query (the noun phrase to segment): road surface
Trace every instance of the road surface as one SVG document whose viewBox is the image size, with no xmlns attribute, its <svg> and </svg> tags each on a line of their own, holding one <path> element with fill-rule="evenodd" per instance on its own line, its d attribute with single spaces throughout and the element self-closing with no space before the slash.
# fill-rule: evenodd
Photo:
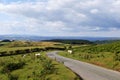
<svg viewBox="0 0 120 80">
<path fill-rule="evenodd" d="M 60 62 L 64 63 L 65 66 L 69 68 L 74 72 L 83 78 L 83 80 L 120 80 L 120 72 L 115 71 L 104 68 L 94 65 L 87 63 L 72 59 L 64 57 L 61 56 L 57 54 L 59 52 L 55 51 L 53 52 L 51 52 L 47 53 L 48 57 L 53 58 L 51 59 L 55 59 Z"/>
</svg>

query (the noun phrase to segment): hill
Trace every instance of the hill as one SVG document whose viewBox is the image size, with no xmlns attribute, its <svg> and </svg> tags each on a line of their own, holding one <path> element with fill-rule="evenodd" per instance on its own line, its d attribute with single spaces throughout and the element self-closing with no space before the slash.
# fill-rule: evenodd
<svg viewBox="0 0 120 80">
<path fill-rule="evenodd" d="M 61 53 L 61 55 L 66 56 L 64 57 L 68 57 L 82 61 L 83 61 L 97 65 L 108 68 L 115 70 L 120 71 L 120 41 L 114 41 L 116 42 L 106 43 L 104 44 L 90 45 L 75 47 L 71 47 L 73 48 L 72 51 L 73 49 L 73 54 L 70 54 L 67 52 L 66 51 Z"/>
<path fill-rule="evenodd" d="M 52 40 L 46 40 L 44 41 L 54 42 L 58 42 L 66 44 L 82 44 L 80 45 L 88 44 L 92 44 L 94 43 L 88 40 L 84 40 L 74 39 L 54 39 Z"/>
</svg>

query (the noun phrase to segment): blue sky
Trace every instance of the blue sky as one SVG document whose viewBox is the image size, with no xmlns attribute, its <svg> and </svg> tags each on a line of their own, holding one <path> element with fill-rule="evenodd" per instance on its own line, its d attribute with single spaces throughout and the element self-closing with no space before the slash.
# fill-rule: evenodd
<svg viewBox="0 0 120 80">
<path fill-rule="evenodd" d="M 27 35 L 49 36 L 77 36 L 102 37 L 120 37 L 119 32 L 120 34 L 120 0 L 0 0 L 0 35 L 8 34 Z"/>
</svg>

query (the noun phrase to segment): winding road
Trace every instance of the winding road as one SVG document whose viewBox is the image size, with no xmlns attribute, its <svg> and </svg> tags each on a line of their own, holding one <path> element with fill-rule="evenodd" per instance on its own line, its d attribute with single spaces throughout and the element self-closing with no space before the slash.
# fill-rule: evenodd
<svg viewBox="0 0 120 80">
<path fill-rule="evenodd" d="M 60 62 L 64 63 L 65 66 L 69 68 L 74 72 L 83 78 L 83 80 L 120 80 L 120 72 L 115 71 L 111 70 L 101 67 L 87 63 L 72 59 L 64 57 L 61 56 L 57 54 L 59 52 L 55 51 L 53 52 L 51 52 L 47 53 L 48 57 L 54 59 L 55 59 Z"/>
</svg>

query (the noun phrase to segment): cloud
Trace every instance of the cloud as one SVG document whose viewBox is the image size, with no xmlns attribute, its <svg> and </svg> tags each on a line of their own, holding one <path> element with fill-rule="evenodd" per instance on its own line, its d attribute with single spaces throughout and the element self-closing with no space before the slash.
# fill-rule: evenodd
<svg viewBox="0 0 120 80">
<path fill-rule="evenodd" d="M 88 35 L 87 32 L 96 33 L 97 33 L 98 37 L 100 35 L 99 33 L 105 32 L 107 33 L 112 31 L 116 31 L 119 32 L 120 30 L 120 10 L 119 12 L 120 6 L 120 1 L 118 0 L 75 0 L 37 0 L 31 1 L 25 1 L 19 2 L 21 1 L 16 2 L 4 3 L 0 3 L 0 14 L 5 14 L 10 17 L 14 17 L 15 18 L 11 20 L 13 21 L 5 22 L 1 21 L 0 24 L 3 26 L 8 28 L 8 32 L 20 33 L 25 32 L 28 34 L 32 33 L 35 34 L 42 34 L 46 35 L 50 33 L 52 35 L 70 35 L 68 34 L 77 35 L 81 35 L 81 33 L 87 36 Z M 3 31 L 5 32 L 5 28 Z M 0 29 L 2 29 L 1 26 Z"/>
<path fill-rule="evenodd" d="M 100 11 L 97 9 L 92 9 L 90 12 L 93 14 L 96 14 Z"/>
</svg>

